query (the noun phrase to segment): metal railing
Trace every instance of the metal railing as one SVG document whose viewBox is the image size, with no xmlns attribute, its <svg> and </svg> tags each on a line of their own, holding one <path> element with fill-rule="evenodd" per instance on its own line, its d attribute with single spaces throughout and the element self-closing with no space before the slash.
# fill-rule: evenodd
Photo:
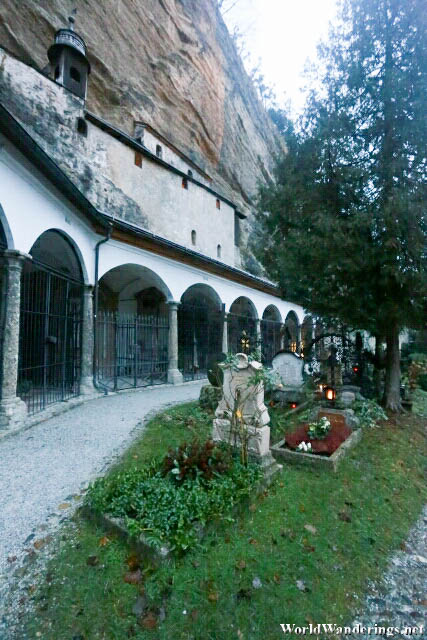
<svg viewBox="0 0 427 640">
<path fill-rule="evenodd" d="M 97 319 L 95 372 L 96 380 L 105 387 L 113 391 L 167 383 L 168 359 L 168 317 L 161 315 L 147 315 L 129 314 L 114 312 L 99 312 Z"/>
</svg>

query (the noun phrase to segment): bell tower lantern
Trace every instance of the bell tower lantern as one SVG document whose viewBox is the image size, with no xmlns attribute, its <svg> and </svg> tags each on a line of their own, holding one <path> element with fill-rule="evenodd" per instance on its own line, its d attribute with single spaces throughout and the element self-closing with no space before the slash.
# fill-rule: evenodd
<svg viewBox="0 0 427 640">
<path fill-rule="evenodd" d="M 48 51 L 48 56 L 53 72 L 53 76 L 54 80 L 84 100 L 86 96 L 88 77 L 90 70 L 90 64 L 86 55 L 86 45 L 82 37 L 77 34 L 74 30 L 74 18 L 70 15 L 69 22 L 69 28 L 65 29 L 59 29 L 55 34 L 55 41 Z"/>
</svg>

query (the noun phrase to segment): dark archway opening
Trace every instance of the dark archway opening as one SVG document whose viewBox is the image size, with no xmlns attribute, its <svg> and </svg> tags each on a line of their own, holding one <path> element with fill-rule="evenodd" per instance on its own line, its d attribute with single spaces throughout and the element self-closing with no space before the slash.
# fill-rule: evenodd
<svg viewBox="0 0 427 640">
<path fill-rule="evenodd" d="M 262 341 L 261 345 L 261 349 L 263 364 L 268 367 L 272 367 L 272 361 L 277 352 L 281 350 L 282 325 L 279 311 L 275 306 L 271 305 L 265 309 L 261 323 L 261 337 Z"/>
<path fill-rule="evenodd" d="M 113 269 L 106 273 L 99 282 L 99 307 L 96 326 L 95 367 L 95 375 L 99 384 L 111 390 L 134 388 L 166 383 L 168 366 L 168 310 L 167 303 L 168 289 L 161 279 L 152 271 L 139 265 L 127 264 Z"/>
<path fill-rule="evenodd" d="M 247 298 L 242 296 L 236 299 L 231 306 L 228 316 L 228 348 L 231 353 L 251 353 L 259 347 L 256 326 L 256 312 L 252 302 Z"/>
<path fill-rule="evenodd" d="M 181 304 L 178 309 L 178 366 L 185 381 L 206 378 L 209 363 L 221 353 L 222 347 L 223 314 L 221 301 L 217 295 L 211 288 L 204 285 L 194 285 L 185 292 L 181 299 Z"/>
<path fill-rule="evenodd" d="M 285 321 L 284 340 L 284 350 L 290 351 L 294 353 L 298 353 L 299 349 L 298 330 L 299 326 L 298 319 L 297 315 L 292 311 L 288 313 Z"/>
<path fill-rule="evenodd" d="M 78 395 L 80 386 L 82 319 L 84 284 L 80 262 L 70 242 L 59 231 L 51 230 L 42 234 L 35 243 L 30 252 L 32 259 L 27 261 L 23 268 L 21 285 L 20 335 L 17 394 L 26 402 L 29 414 L 35 413 L 56 402 L 65 400 Z"/>
</svg>

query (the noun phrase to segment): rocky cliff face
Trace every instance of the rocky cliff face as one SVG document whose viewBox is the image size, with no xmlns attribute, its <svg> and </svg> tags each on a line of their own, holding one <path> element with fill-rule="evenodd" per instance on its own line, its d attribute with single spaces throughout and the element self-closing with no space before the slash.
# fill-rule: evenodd
<svg viewBox="0 0 427 640">
<path fill-rule="evenodd" d="M 2 0 L 0 7 L 0 45 L 29 64 L 41 69 L 47 64 L 47 50 L 57 29 L 67 25 L 67 17 L 73 6 L 77 6 L 76 29 L 86 41 L 92 68 L 89 84 L 87 105 L 89 109 L 132 135 L 134 120 L 147 121 L 191 157 L 213 177 L 215 187 L 237 203 L 243 211 L 250 214 L 251 200 L 255 193 L 258 180 L 264 180 L 271 175 L 274 154 L 281 151 L 281 143 L 244 70 L 213 0 L 79 0 L 74 3 L 67 0 Z"/>
</svg>

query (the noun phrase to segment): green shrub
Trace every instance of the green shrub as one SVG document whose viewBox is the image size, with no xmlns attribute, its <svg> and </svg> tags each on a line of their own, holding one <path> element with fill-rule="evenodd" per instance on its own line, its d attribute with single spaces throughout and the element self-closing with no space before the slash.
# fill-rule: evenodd
<svg viewBox="0 0 427 640">
<path fill-rule="evenodd" d="M 361 427 L 374 427 L 379 420 L 387 420 L 387 416 L 383 409 L 373 400 L 369 400 L 359 395 L 356 399 L 352 406 L 356 416 L 359 419 Z"/>
<path fill-rule="evenodd" d="M 417 379 L 418 385 L 423 391 L 427 391 L 427 373 L 423 373 L 418 376 L 418 381 Z"/>
<path fill-rule="evenodd" d="M 227 357 L 225 353 L 220 353 L 213 358 L 212 358 L 208 364 L 207 369 L 207 373 L 208 379 L 211 385 L 215 387 L 222 387 L 224 374 L 223 369 L 219 365 L 220 363 L 225 361 Z"/>
<path fill-rule="evenodd" d="M 226 457 L 225 450 L 216 445 L 211 439 L 202 444 L 196 440 L 191 443 L 184 443 L 175 449 L 169 449 L 168 453 L 163 460 L 162 467 L 162 472 L 164 476 L 169 474 L 173 480 L 179 483 L 187 479 L 195 479 L 200 476 L 205 480 L 211 480 L 215 474 L 223 474 L 229 469 L 230 463 L 229 455 Z"/>
<path fill-rule="evenodd" d="M 157 462 L 141 469 L 132 469 L 99 479 L 90 487 L 85 502 L 90 508 L 99 513 L 107 513 L 115 517 L 124 518 L 128 529 L 131 535 L 138 536 L 143 532 L 147 541 L 154 545 L 167 543 L 172 549 L 185 550 L 197 542 L 199 529 L 213 518 L 231 519 L 231 512 L 234 505 L 252 492 L 254 484 L 261 479 L 262 473 L 258 465 L 243 466 L 236 460 L 230 459 L 229 465 L 221 475 L 215 470 L 208 479 L 202 472 L 197 472 L 197 465 L 192 466 L 193 472 L 186 474 L 179 483 L 170 471 L 166 475 L 161 463 Z M 208 461 L 206 444 L 198 450 L 200 460 Z M 183 449 L 182 458 L 186 455 Z"/>
</svg>

